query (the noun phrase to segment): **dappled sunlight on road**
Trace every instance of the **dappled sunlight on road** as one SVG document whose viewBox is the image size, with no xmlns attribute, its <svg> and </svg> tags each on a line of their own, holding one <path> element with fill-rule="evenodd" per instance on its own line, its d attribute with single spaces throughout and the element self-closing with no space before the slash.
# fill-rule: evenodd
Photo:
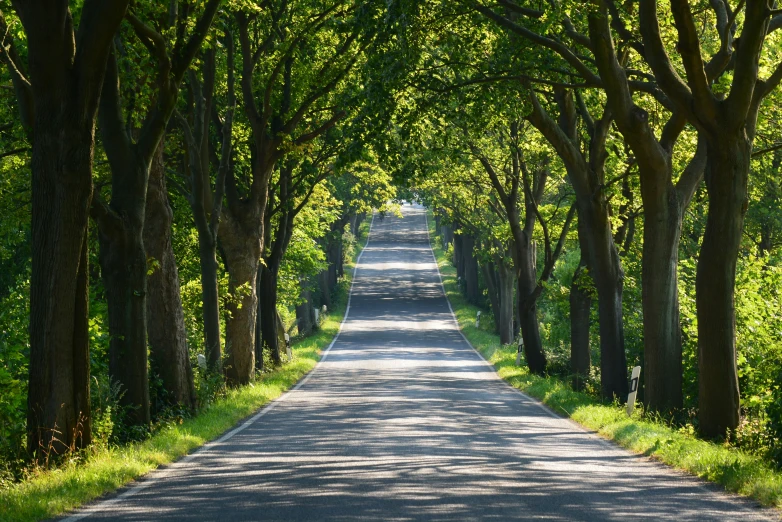
<svg viewBox="0 0 782 522">
<path fill-rule="evenodd" d="M 97 514 L 93 518 L 132 520 L 497 520 L 749 520 L 762 515 L 751 503 L 718 492 L 700 482 L 624 451 L 558 417 L 500 381 L 492 369 L 466 344 L 455 326 L 442 291 L 427 240 L 423 210 L 407 206 L 404 219 L 375 220 L 369 245 L 358 268 L 348 319 L 334 347 L 302 387 L 289 394 L 261 419 L 231 438 L 215 445 L 190 460 L 153 474 L 150 485 Z"/>
</svg>

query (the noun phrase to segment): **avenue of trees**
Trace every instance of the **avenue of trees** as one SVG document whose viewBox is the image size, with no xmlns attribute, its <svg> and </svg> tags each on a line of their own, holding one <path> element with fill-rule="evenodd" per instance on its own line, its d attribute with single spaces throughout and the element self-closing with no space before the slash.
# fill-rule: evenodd
<svg viewBox="0 0 782 522">
<path fill-rule="evenodd" d="M 315 309 L 330 305 L 343 273 L 342 265 L 368 215 L 399 196 L 428 205 L 469 301 L 488 310 L 502 344 L 521 343 L 530 373 L 565 377 L 573 387 L 609 401 L 624 401 L 631 366 L 642 365 L 640 397 L 648 413 L 711 438 L 723 438 L 782 463 L 782 188 L 782 135 L 778 122 L 782 65 L 782 13 L 771 0 L 652 0 L 577 2 L 566 0 L 349 1 L 345 0 L 0 0 L 0 453 L 0 475 L 100 441 L 121 442 L 146 436 L 156 426 L 200 411 L 226 386 L 242 386 L 285 361 L 284 332 L 306 335 L 317 328 Z"/>
</svg>

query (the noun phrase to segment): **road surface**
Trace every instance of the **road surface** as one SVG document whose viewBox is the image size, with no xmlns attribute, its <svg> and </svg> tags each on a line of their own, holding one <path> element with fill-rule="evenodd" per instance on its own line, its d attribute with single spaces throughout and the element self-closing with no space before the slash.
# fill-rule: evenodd
<svg viewBox="0 0 782 522">
<path fill-rule="evenodd" d="M 375 218 L 369 240 L 358 265 L 347 318 L 336 342 L 316 369 L 294 390 L 215 443 L 78 512 L 65 520 L 170 520 L 217 521 L 282 520 L 298 521 L 407 520 L 435 521 L 474 520 L 775 520 L 779 516 L 749 501 L 720 492 L 718 488 L 622 450 L 553 413 L 505 384 L 461 336 L 445 299 L 428 240 L 424 210 L 405 205 L 402 218 Z"/>
</svg>

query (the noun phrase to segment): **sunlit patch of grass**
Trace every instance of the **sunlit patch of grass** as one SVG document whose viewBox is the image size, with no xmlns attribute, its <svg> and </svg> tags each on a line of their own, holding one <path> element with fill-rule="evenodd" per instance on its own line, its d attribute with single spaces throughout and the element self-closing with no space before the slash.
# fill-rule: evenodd
<svg viewBox="0 0 782 522">
<path fill-rule="evenodd" d="M 333 309 L 324 317 L 317 333 L 293 343 L 293 361 L 264 374 L 251 385 L 228 390 L 225 396 L 215 401 L 197 415 L 178 424 L 168 425 L 147 440 L 119 447 L 93 448 L 83 461 L 71 463 L 59 468 L 35 473 L 28 479 L 0 491 L 0 522 L 27 522 L 61 515 L 122 486 L 162 465 L 170 463 L 215 439 L 266 404 L 280 396 L 314 368 L 322 353 L 337 333 L 345 312 L 352 271 L 348 271 L 336 293 Z M 367 224 L 363 224 L 362 242 L 356 247 L 356 255 L 366 243 Z"/>
<path fill-rule="evenodd" d="M 573 391 L 568 384 L 555 377 L 540 377 L 529 373 L 525 366 L 516 366 L 516 347 L 500 345 L 499 337 L 491 332 L 492 324 L 482 324 L 480 329 L 475 327 L 475 318 L 478 308 L 468 303 L 458 288 L 455 269 L 449 261 L 434 234 L 434 220 L 429 214 L 429 232 L 446 293 L 465 337 L 495 368 L 499 376 L 525 393 L 538 399 L 559 415 L 567 416 L 585 427 L 634 452 L 652 457 L 664 463 L 724 486 L 726 490 L 751 497 L 767 506 L 782 507 L 782 474 L 774 470 L 758 457 L 740 452 L 734 448 L 698 439 L 691 430 L 676 430 L 662 423 L 654 422 L 643 415 L 642 408 L 638 408 L 631 419 L 626 415 L 624 407 L 616 404 L 604 404 L 593 396 Z"/>
</svg>

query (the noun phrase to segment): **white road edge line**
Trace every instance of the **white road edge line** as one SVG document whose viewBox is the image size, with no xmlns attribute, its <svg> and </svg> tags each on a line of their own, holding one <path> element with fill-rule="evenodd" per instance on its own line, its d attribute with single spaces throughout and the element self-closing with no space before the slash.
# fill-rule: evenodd
<svg viewBox="0 0 782 522">
<path fill-rule="evenodd" d="M 367 241 L 355 262 L 345 313 L 336 334 L 315 367 L 300 381 L 292 388 L 270 403 L 239 426 L 227 432 L 220 438 L 205 444 L 186 456 L 173 462 L 164 469 L 155 474 L 156 469 L 149 472 L 155 476 L 149 476 L 146 480 L 141 476 L 141 482 L 116 497 L 100 502 L 82 509 L 75 514 L 61 520 L 61 522 L 75 522 L 86 518 L 126 499 L 140 492 L 165 478 L 184 464 L 207 452 L 214 447 L 230 439 L 253 424 L 268 413 L 306 383 L 319 368 L 338 339 L 349 314 L 353 290 L 361 258 L 369 245 L 375 217 L 374 211 L 367 236 Z"/>
</svg>

